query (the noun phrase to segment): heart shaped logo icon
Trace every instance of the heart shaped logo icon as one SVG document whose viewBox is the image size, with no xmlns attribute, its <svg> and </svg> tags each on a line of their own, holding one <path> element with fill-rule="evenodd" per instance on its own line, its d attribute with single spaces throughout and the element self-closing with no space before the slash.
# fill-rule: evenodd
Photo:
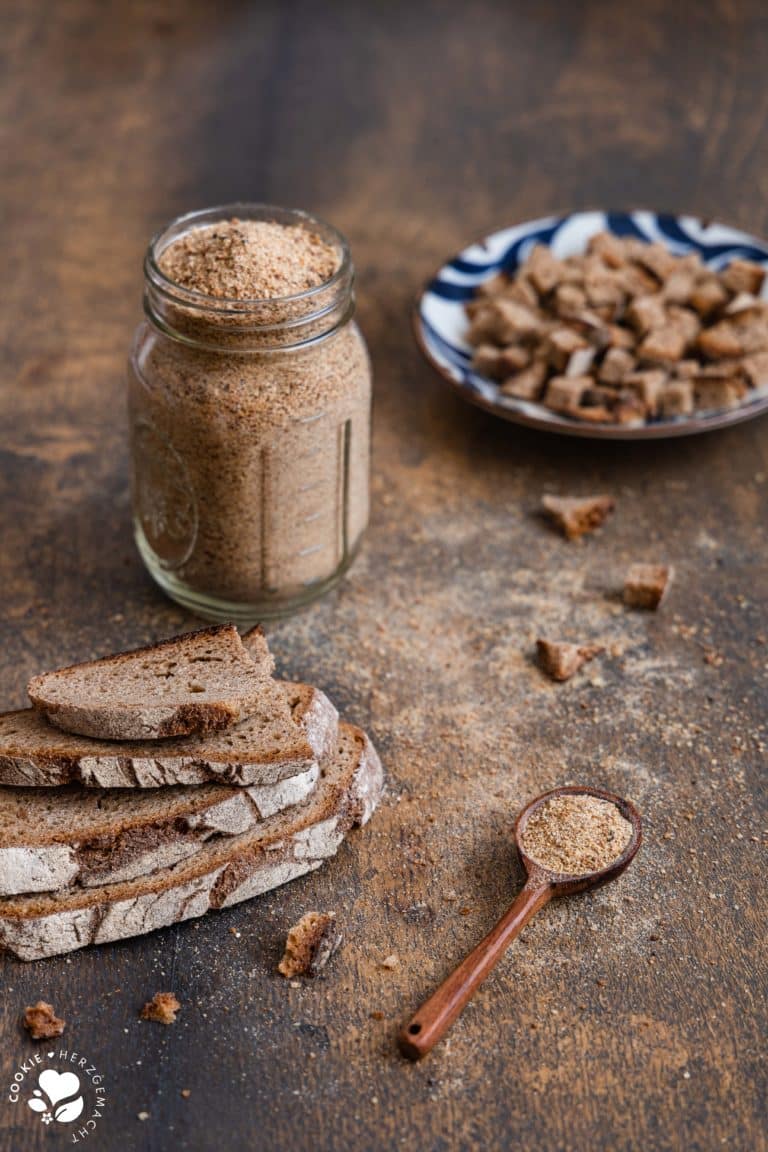
<svg viewBox="0 0 768 1152">
<path fill-rule="evenodd" d="M 53 1069 L 47 1069 L 40 1074 L 38 1082 L 40 1087 L 48 1097 L 53 1106 L 63 1099 L 73 1096 L 80 1088 L 79 1078 L 72 1072 L 60 1073 Z"/>
</svg>

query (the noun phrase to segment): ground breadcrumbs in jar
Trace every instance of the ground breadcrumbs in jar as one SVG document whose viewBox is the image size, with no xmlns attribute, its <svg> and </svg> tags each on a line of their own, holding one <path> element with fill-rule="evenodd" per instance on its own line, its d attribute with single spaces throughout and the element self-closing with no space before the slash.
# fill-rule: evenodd
<svg viewBox="0 0 768 1152">
<path fill-rule="evenodd" d="M 135 532 L 139 549 L 151 574 L 171 596 L 200 615 L 243 623 L 288 611 L 316 597 L 333 584 L 351 562 L 367 522 L 370 421 L 370 368 L 365 344 L 353 320 L 352 267 L 345 240 L 326 224 L 300 213 L 243 205 L 183 217 L 153 241 L 146 260 L 145 322 L 139 327 L 132 356 L 129 389 Z"/>
</svg>

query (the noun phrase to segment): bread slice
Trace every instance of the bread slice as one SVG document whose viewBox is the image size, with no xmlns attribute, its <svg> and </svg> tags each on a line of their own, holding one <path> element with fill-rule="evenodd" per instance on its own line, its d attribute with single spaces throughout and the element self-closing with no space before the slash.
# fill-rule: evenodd
<svg viewBox="0 0 768 1152">
<path fill-rule="evenodd" d="M 242 788 L 223 784 L 143 790 L 128 789 L 86 790 L 74 784 L 57 790 L 41 788 L 0 788 L 0 896 L 120 883 L 165 868 L 198 852 L 200 845 L 217 836 L 231 836 L 245 832 L 260 821 L 307 799 L 318 781 L 320 769 L 317 764 L 305 772 L 274 784 Z"/>
<path fill-rule="evenodd" d="M 147 876 L 123 883 L 80 889 L 63 894 L 0 898 L 0 946 L 23 960 L 33 960 L 71 951 L 87 945 L 108 942 L 137 935 L 246 900 L 315 869 L 336 852 L 351 827 L 366 824 L 379 799 L 383 784 L 381 763 L 369 738 L 359 729 L 343 723 L 340 728 L 336 755 L 325 765 L 318 786 L 306 805 L 266 819 L 250 832 L 204 844 L 192 858 Z"/>
<path fill-rule="evenodd" d="M 29 682 L 28 691 L 33 705 L 61 730 L 100 739 L 121 740 L 147 740 L 220 730 L 231 726 L 269 702 L 273 664 L 263 636 L 246 650 L 234 625 L 221 625 L 182 635 L 142 648 L 36 676 Z"/>
<path fill-rule="evenodd" d="M 241 724 L 224 732 L 168 740 L 118 743 L 60 733 L 33 708 L 0 714 L 0 786 L 48 787 L 77 782 L 88 787 L 113 788 L 149 788 L 180 784 L 199 784 L 211 781 L 246 786 L 265 786 L 310 770 L 334 746 L 338 721 L 337 709 L 321 691 L 306 685 L 275 682 L 273 695 L 279 703 L 274 712 L 262 707 Z"/>
</svg>

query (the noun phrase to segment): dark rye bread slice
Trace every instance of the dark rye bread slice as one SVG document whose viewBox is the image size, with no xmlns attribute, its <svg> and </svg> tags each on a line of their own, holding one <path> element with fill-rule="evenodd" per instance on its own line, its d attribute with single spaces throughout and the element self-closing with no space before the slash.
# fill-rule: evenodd
<svg viewBox="0 0 768 1152">
<path fill-rule="evenodd" d="M 234 787 L 224 784 L 142 790 L 130 789 L 86 790 L 76 784 L 55 790 L 43 788 L 0 788 L 0 896 L 120 883 L 168 867 L 195 854 L 202 844 L 216 837 L 242 834 L 262 820 L 306 800 L 317 783 L 321 768 L 316 764 L 307 771 L 274 784 L 249 787 Z"/>
<path fill-rule="evenodd" d="M 298 808 L 269 818 L 248 833 L 203 845 L 193 858 L 133 881 L 59 894 L 0 898 L 0 946 L 25 961 L 69 952 L 81 947 L 131 937 L 249 899 L 319 867 L 325 859 L 335 854 L 350 828 L 367 823 L 381 795 L 383 780 L 380 760 L 368 737 L 359 729 L 345 723 L 340 726 L 337 754 L 323 766 L 321 778 L 309 801 Z"/>
<path fill-rule="evenodd" d="M 150 740 L 224 729 L 247 717 L 258 708 L 271 703 L 273 661 L 262 635 L 260 646 L 254 639 L 246 650 L 235 625 L 220 625 L 185 634 L 145 647 L 35 676 L 29 683 L 28 692 L 33 705 L 61 730 L 98 739 L 123 740 Z"/>
<path fill-rule="evenodd" d="M 275 682 L 274 693 L 280 697 L 280 707 L 274 711 L 260 709 L 240 724 L 223 732 L 162 741 L 116 743 L 61 733 L 32 708 L 0 715 L 0 786 L 55 787 L 75 782 L 94 788 L 151 788 L 178 784 L 193 785 L 211 781 L 246 786 L 270 784 L 309 770 L 328 753 L 336 738 L 338 715 L 334 706 L 322 692 L 308 685 Z"/>
</svg>

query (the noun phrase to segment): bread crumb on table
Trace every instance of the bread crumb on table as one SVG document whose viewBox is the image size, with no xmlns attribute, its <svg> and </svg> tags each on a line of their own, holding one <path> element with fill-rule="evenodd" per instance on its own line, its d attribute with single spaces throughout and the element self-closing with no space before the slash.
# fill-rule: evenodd
<svg viewBox="0 0 768 1152">
<path fill-rule="evenodd" d="M 56 1017 L 53 1007 L 46 1002 L 38 1001 L 35 1005 L 26 1007 L 23 1016 L 23 1025 L 33 1039 L 46 1039 L 62 1035 L 65 1028 L 65 1021 Z"/>
<path fill-rule="evenodd" d="M 182 1006 L 173 992 L 157 992 L 150 1001 L 145 1004 L 140 1013 L 141 1019 L 152 1021 L 167 1025 L 175 1023 L 177 1013 Z"/>
<path fill-rule="evenodd" d="M 624 603 L 630 607 L 651 610 L 658 609 L 671 583 L 675 570 L 670 566 L 642 563 L 636 563 L 631 565 L 625 577 L 623 595 Z"/>
<path fill-rule="evenodd" d="M 341 944 L 343 936 L 337 924 L 335 912 L 322 913 L 310 910 L 289 931 L 286 941 L 284 954 L 278 966 L 278 972 L 293 982 L 296 976 L 316 977 L 326 965 Z"/>
<path fill-rule="evenodd" d="M 583 664 L 593 659 L 605 650 L 603 645 L 580 645 L 573 643 L 547 640 L 539 637 L 536 642 L 538 661 L 543 671 L 552 679 L 561 682 L 568 680 L 576 673 Z"/>
<path fill-rule="evenodd" d="M 590 533 L 599 528 L 614 509 L 615 505 L 614 499 L 608 495 L 602 494 L 588 497 L 564 497 L 546 494 L 542 498 L 542 509 L 569 540 L 575 540 L 586 534 Z"/>
<path fill-rule="evenodd" d="M 380 967 L 391 970 L 399 967 L 400 962 L 399 955 L 392 953 L 383 959 L 380 963 Z"/>
</svg>

